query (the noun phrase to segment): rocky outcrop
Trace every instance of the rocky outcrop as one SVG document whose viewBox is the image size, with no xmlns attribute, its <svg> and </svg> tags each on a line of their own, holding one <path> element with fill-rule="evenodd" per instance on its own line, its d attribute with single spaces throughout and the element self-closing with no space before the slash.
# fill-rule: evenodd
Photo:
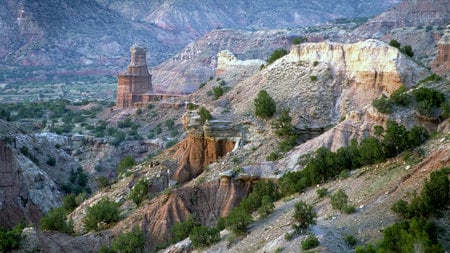
<svg viewBox="0 0 450 253">
<path fill-rule="evenodd" d="M 172 191 L 166 194 L 162 194 L 158 197 L 154 199 L 148 204 L 140 208 L 126 219 L 118 223 L 114 230 L 120 233 L 132 229 L 132 225 L 137 225 L 146 231 L 146 237 L 147 247 L 154 249 L 156 245 L 167 242 L 171 237 L 170 228 L 177 222 L 186 220 L 190 215 L 194 215 L 199 218 L 201 223 L 209 226 L 215 225 L 217 218 L 226 216 L 232 208 L 236 206 L 248 193 L 250 189 L 250 183 L 245 181 L 236 181 L 225 178 L 204 183 L 197 186 L 186 186 Z"/>
<path fill-rule="evenodd" d="M 47 212 L 52 208 L 57 207 L 60 203 L 61 195 L 56 185 L 45 172 L 40 169 L 32 162 L 27 158 L 12 151 L 9 146 L 0 140 L 0 225 L 4 227 L 11 227 L 17 224 L 23 217 L 26 222 L 34 223 L 38 223 L 43 213 Z"/>
<path fill-rule="evenodd" d="M 359 110 L 383 94 L 389 95 L 403 85 L 411 88 L 420 80 L 428 76 L 429 72 L 401 53 L 396 49 L 383 42 L 375 40 L 367 40 L 367 41 L 350 44 L 344 44 L 328 42 L 314 43 L 307 43 L 292 47 L 290 53 L 249 78 L 240 83 L 222 98 L 231 100 L 234 113 L 241 115 L 250 115 L 254 108 L 253 101 L 260 89 L 265 89 L 274 99 L 278 108 L 289 107 L 295 126 L 300 129 L 327 129 L 331 126 L 336 124 L 349 112 Z"/>
<path fill-rule="evenodd" d="M 202 173 L 204 168 L 216 161 L 234 149 L 240 138 L 236 129 L 232 122 L 220 120 L 210 120 L 202 124 L 199 116 L 196 111 L 188 111 L 182 116 L 182 121 L 188 135 L 187 138 L 178 145 L 178 149 L 175 156 L 178 160 L 178 167 L 175 172 L 173 178 L 175 180 L 179 183 L 183 183 L 197 176 Z"/>
<path fill-rule="evenodd" d="M 142 47 L 137 45 L 133 45 L 130 50 L 131 54 L 131 60 L 129 65 L 127 71 L 118 75 L 118 79 L 117 98 L 116 107 L 121 108 L 131 107 L 136 104 L 148 102 L 147 95 L 152 92 L 151 76 L 148 71 L 146 59 L 146 49 Z"/>
<path fill-rule="evenodd" d="M 228 50 L 221 50 L 217 55 L 217 63 L 216 76 L 221 76 L 225 75 L 230 76 L 235 76 L 239 75 L 243 79 L 248 77 L 259 70 L 261 66 L 266 63 L 265 61 L 256 59 L 252 60 L 238 60 L 236 56 L 232 52 Z M 227 77 L 226 80 L 230 80 Z"/>
<path fill-rule="evenodd" d="M 446 76 L 447 77 L 449 77 L 450 69 L 450 25 L 448 25 L 445 34 L 443 35 L 439 41 L 437 47 L 438 45 L 436 56 L 436 58 L 433 65 L 434 65 L 434 70 Z"/>
</svg>

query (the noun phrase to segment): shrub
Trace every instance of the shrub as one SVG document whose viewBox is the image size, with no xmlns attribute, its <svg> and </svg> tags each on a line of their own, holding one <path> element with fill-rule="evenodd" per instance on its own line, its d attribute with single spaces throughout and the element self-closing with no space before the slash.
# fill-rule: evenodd
<svg viewBox="0 0 450 253">
<path fill-rule="evenodd" d="M 174 127 L 175 124 L 174 119 L 169 119 L 165 121 L 165 123 L 166 127 L 170 129 Z"/>
<path fill-rule="evenodd" d="M 307 38 L 303 37 L 297 37 L 293 39 L 292 43 L 293 45 L 297 45 L 303 43 L 307 41 Z"/>
<path fill-rule="evenodd" d="M 408 56 L 411 57 L 415 56 L 414 55 L 412 48 L 410 45 L 406 45 L 401 48 L 401 52 L 402 52 Z"/>
<path fill-rule="evenodd" d="M 149 180 L 142 178 L 135 184 L 135 185 L 130 193 L 129 197 L 135 204 L 139 206 L 142 202 L 148 195 L 149 189 Z"/>
<path fill-rule="evenodd" d="M 319 246 L 320 243 L 317 237 L 313 235 L 309 235 L 308 237 L 301 242 L 301 246 L 303 250 L 308 250 L 316 247 Z"/>
<path fill-rule="evenodd" d="M 352 235 L 347 235 L 344 239 L 344 240 L 347 244 L 351 246 L 355 246 L 357 243 L 357 239 Z"/>
<path fill-rule="evenodd" d="M 407 106 L 410 104 L 411 100 L 411 96 L 406 93 L 407 90 L 405 86 L 403 84 L 400 88 L 393 92 L 390 96 L 390 100 L 396 104 L 399 105 L 403 106 Z"/>
<path fill-rule="evenodd" d="M 276 104 L 275 102 L 269 94 L 264 90 L 260 90 L 256 97 L 254 101 L 255 111 L 255 115 L 258 117 L 264 118 L 268 118 L 273 116 L 276 110 Z"/>
<path fill-rule="evenodd" d="M 199 226 L 197 220 L 196 222 L 194 217 L 190 216 L 186 221 L 176 223 L 171 229 L 171 232 L 173 236 L 172 242 L 177 242 L 183 240 L 188 237 L 190 233 L 191 233 L 195 226 Z"/>
<path fill-rule="evenodd" d="M 85 217 L 83 221 L 87 230 L 93 230 L 98 231 L 103 228 L 98 226 L 101 222 L 109 224 L 119 221 L 120 217 L 120 213 L 119 208 L 120 204 L 110 200 L 106 198 L 101 200 L 96 204 L 87 208 L 87 212 Z"/>
<path fill-rule="evenodd" d="M 201 123 L 204 124 L 207 120 L 211 120 L 212 118 L 211 114 L 210 113 L 206 108 L 202 106 L 198 110 L 198 115 L 199 113 Z"/>
<path fill-rule="evenodd" d="M 110 184 L 109 179 L 104 176 L 100 176 L 96 178 L 95 181 L 97 183 L 97 187 L 100 189 L 102 189 L 109 186 Z"/>
<path fill-rule="evenodd" d="M 378 110 L 376 111 L 382 112 L 380 113 L 388 114 L 392 113 L 393 109 L 393 106 L 391 101 L 384 95 L 381 98 L 373 100 L 372 102 L 372 106 Z"/>
<path fill-rule="evenodd" d="M 286 49 L 282 48 L 280 49 L 274 50 L 274 51 L 271 55 L 267 60 L 268 64 L 272 64 L 274 62 L 278 59 L 288 54 L 288 51 Z"/>
<path fill-rule="evenodd" d="M 284 109 L 281 109 L 277 118 L 272 122 L 272 126 L 275 130 L 275 134 L 280 137 L 287 137 L 295 134 L 295 129 L 293 125 L 292 124 L 292 118 L 290 115 L 290 110 L 286 108 L 282 108 Z"/>
<path fill-rule="evenodd" d="M 197 226 L 193 228 L 192 232 L 188 235 L 192 243 L 196 248 L 209 246 L 219 241 L 220 239 L 220 234 L 218 229 L 216 228 L 209 228 L 205 226 L 201 225 L 202 226 Z"/>
<path fill-rule="evenodd" d="M 398 49 L 400 49 L 401 45 L 397 40 L 391 40 L 389 43 L 389 45 Z"/>
<path fill-rule="evenodd" d="M 228 227 L 233 233 L 238 234 L 242 234 L 247 232 L 248 225 L 249 226 L 252 222 L 252 218 L 250 214 L 244 210 L 245 209 L 241 207 L 237 207 L 232 209 L 230 213 L 226 219 L 226 227 Z"/>
<path fill-rule="evenodd" d="M 364 139 L 360 143 L 359 147 L 360 161 L 361 164 L 373 164 L 377 162 L 381 162 L 385 160 L 385 156 L 383 147 L 381 143 L 377 138 L 373 137 L 368 137 Z"/>
<path fill-rule="evenodd" d="M 20 248 L 22 241 L 23 237 L 22 235 L 22 231 L 25 226 L 23 223 L 18 223 L 13 229 L 9 230 L 7 230 L 0 226 L 0 252 L 7 252 L 11 250 L 18 249 Z"/>
<path fill-rule="evenodd" d="M 347 207 L 348 197 L 346 193 L 341 189 L 340 189 L 330 197 L 330 202 L 334 210 L 335 209 L 342 211 Z"/>
<path fill-rule="evenodd" d="M 129 169 L 131 168 L 136 164 L 133 158 L 129 155 L 127 155 L 120 161 L 118 166 L 117 173 L 119 176 L 123 174 Z"/>
<path fill-rule="evenodd" d="M 46 162 L 49 166 L 54 166 L 56 165 L 56 161 L 55 157 L 51 156 L 48 156 L 48 158 Z"/>
<path fill-rule="evenodd" d="M 317 81 L 318 79 L 318 77 L 316 76 L 310 76 L 310 81 L 313 82 Z"/>
<path fill-rule="evenodd" d="M 64 233 L 71 234 L 73 231 L 73 222 L 71 221 L 67 222 L 66 219 L 66 211 L 62 208 L 54 208 L 45 215 L 44 216 L 40 221 L 41 225 L 40 225 L 42 230 L 46 230 L 57 231 Z"/>
<path fill-rule="evenodd" d="M 193 103 L 189 102 L 187 105 L 187 109 L 190 110 L 194 110 L 198 109 L 199 106 Z"/>
<path fill-rule="evenodd" d="M 76 195 L 73 193 L 71 193 L 67 195 L 63 198 L 63 203 L 62 207 L 66 213 L 68 213 L 74 210 L 78 205 L 77 201 L 76 200 Z"/>
<path fill-rule="evenodd" d="M 317 189 L 316 192 L 319 198 L 322 198 L 328 195 L 329 194 L 328 189 L 324 188 L 319 188 L 321 189 Z"/>
<path fill-rule="evenodd" d="M 145 239 L 144 232 L 136 226 L 135 226 L 132 231 L 118 235 L 112 241 L 112 245 L 111 247 L 114 251 L 122 253 L 137 253 L 144 252 L 145 243 Z"/>
<path fill-rule="evenodd" d="M 294 220 L 299 224 L 297 226 L 302 229 L 306 229 L 310 224 L 314 224 L 316 223 L 315 219 L 317 215 L 316 214 L 314 210 L 312 205 L 308 205 L 305 201 L 299 201 L 295 206 L 295 210 L 293 216 Z"/>
<path fill-rule="evenodd" d="M 261 205 L 257 210 L 257 211 L 260 216 L 260 217 L 264 217 L 269 214 L 272 213 L 275 207 L 273 203 L 273 201 L 271 197 L 267 195 L 262 196 Z"/>
<path fill-rule="evenodd" d="M 215 100 L 216 100 L 224 94 L 224 88 L 223 90 L 222 86 L 219 85 L 219 86 L 214 87 L 213 90 L 213 95 Z"/>
</svg>

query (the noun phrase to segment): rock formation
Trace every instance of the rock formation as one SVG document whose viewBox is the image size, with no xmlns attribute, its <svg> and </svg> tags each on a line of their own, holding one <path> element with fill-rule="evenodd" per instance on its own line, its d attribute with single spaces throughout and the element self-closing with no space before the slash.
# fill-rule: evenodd
<svg viewBox="0 0 450 253">
<path fill-rule="evenodd" d="M 146 60 L 146 49 L 137 45 L 133 45 L 130 50 L 131 54 L 131 60 L 126 72 L 118 74 L 118 79 L 117 98 L 116 107 L 121 108 L 131 107 L 134 105 L 148 102 L 149 96 L 148 96 L 152 91 L 151 76 L 148 71 Z"/>
<path fill-rule="evenodd" d="M 449 77 L 450 67 L 450 25 L 448 26 L 447 27 L 446 32 L 439 41 L 438 44 L 437 54 L 434 63 L 435 70 L 440 73 Z"/>
<path fill-rule="evenodd" d="M 183 125 L 185 128 L 188 134 L 187 138 L 181 142 L 175 155 L 179 161 L 178 167 L 173 177 L 178 183 L 183 183 L 201 174 L 204 168 L 226 154 L 234 149 L 240 138 L 234 125 L 230 121 L 216 120 L 210 120 L 202 124 L 199 116 L 196 111 L 187 111 L 182 118 Z"/>
<path fill-rule="evenodd" d="M 45 172 L 41 170 L 33 163 L 22 155 L 16 154 L 2 141 L 0 141 L 0 225 L 4 227 L 11 227 L 15 225 L 23 218 L 27 222 L 38 223 L 39 219 L 41 218 L 42 214 L 59 205 L 61 194 L 58 190 L 56 185 Z"/>
<path fill-rule="evenodd" d="M 260 69 L 260 66 L 266 63 L 265 61 L 257 59 L 251 60 L 238 60 L 236 56 L 232 52 L 228 50 L 221 50 L 217 55 L 217 61 L 216 76 L 220 76 L 224 75 L 231 76 L 240 76 L 241 80 L 248 77 Z M 231 78 L 226 78 L 227 81 Z"/>
<path fill-rule="evenodd" d="M 130 224 L 137 225 L 146 231 L 146 239 L 147 245 L 150 249 L 154 249 L 156 245 L 165 243 L 171 238 L 170 229 L 177 222 L 187 220 L 190 215 L 194 215 L 199 218 L 201 223 L 210 226 L 215 225 L 217 218 L 227 216 L 231 209 L 240 203 L 240 202 L 249 192 L 252 183 L 245 181 L 237 181 L 226 178 L 221 179 L 208 182 L 195 186 L 187 186 L 174 190 L 170 193 L 161 195 L 153 200 L 148 204 L 140 208 L 126 219 L 118 223 L 114 230 L 120 233 L 130 229 Z"/>
</svg>

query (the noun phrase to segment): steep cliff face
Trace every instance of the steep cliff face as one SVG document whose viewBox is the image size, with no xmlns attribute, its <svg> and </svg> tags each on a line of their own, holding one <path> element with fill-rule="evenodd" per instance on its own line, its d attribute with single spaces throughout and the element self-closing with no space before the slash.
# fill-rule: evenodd
<svg viewBox="0 0 450 253">
<path fill-rule="evenodd" d="M 443 35 L 439 41 L 437 47 L 438 45 L 436 56 L 436 58 L 433 64 L 434 70 L 439 73 L 446 76 L 448 78 L 450 74 L 450 25 L 448 25 L 445 34 Z"/>
<path fill-rule="evenodd" d="M 233 150 L 236 144 L 239 140 L 238 134 L 232 123 L 228 121 L 214 120 L 206 121 L 204 125 L 200 122 L 200 118 L 196 111 L 188 111 L 183 115 L 182 122 L 188 134 L 187 138 L 178 145 L 178 149 L 174 157 L 178 159 L 178 166 L 174 174 L 173 179 L 179 183 L 183 183 L 197 176 L 202 173 L 204 168 Z"/>
<path fill-rule="evenodd" d="M 345 44 L 325 42 L 319 43 L 306 43 L 298 46 L 294 46 L 289 54 L 269 66 L 265 69 L 242 82 L 223 97 L 231 101 L 234 112 L 240 115 L 249 115 L 253 110 L 253 101 L 259 89 L 266 89 L 276 102 L 279 109 L 285 107 L 290 108 L 294 123 L 299 129 L 326 128 L 337 123 L 348 113 L 354 110 L 359 110 L 383 94 L 388 95 L 403 85 L 410 87 L 428 75 L 428 71 L 417 64 L 394 48 L 380 41 L 370 40 L 352 44 Z"/>
<path fill-rule="evenodd" d="M 47 212 L 52 208 L 60 204 L 61 195 L 56 185 L 45 172 L 39 169 L 36 165 L 26 158 L 14 152 L 2 141 L 0 141 L 0 225 L 4 227 L 11 227 L 17 224 L 23 217 L 26 222 L 34 223 L 38 223 L 43 213 Z"/>
</svg>

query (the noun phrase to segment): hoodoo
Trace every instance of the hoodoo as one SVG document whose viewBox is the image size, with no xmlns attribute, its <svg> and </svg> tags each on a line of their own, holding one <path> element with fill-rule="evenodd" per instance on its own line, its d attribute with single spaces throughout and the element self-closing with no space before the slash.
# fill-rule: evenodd
<svg viewBox="0 0 450 253">
<path fill-rule="evenodd" d="M 119 108 L 125 108 L 144 103 L 147 103 L 150 97 L 149 95 L 152 91 L 151 76 L 148 70 L 146 60 L 146 49 L 143 47 L 137 45 L 133 45 L 130 50 L 131 54 L 131 60 L 126 71 L 122 73 L 118 74 L 118 78 L 117 101 L 116 106 Z"/>
</svg>

